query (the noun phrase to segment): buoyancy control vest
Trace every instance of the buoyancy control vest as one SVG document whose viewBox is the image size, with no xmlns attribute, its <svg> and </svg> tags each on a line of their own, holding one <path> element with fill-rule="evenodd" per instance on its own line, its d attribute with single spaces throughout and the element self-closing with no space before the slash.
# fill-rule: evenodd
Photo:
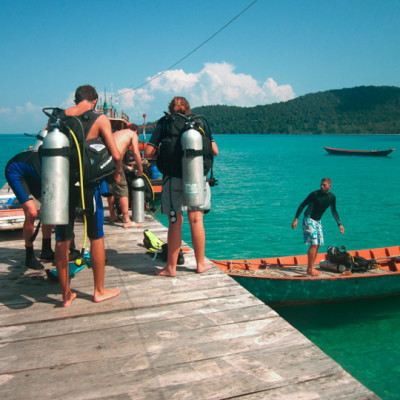
<svg viewBox="0 0 400 400">
<path fill-rule="evenodd" d="M 66 115 L 65 110 L 57 109 L 56 116 L 60 121 L 60 130 L 69 138 L 71 151 L 70 156 L 70 180 L 72 184 L 79 180 L 79 158 L 75 142 L 69 131 L 70 129 L 75 134 L 79 144 L 82 157 L 84 180 L 86 182 L 90 182 L 101 179 L 110 175 L 115 171 L 116 165 L 109 151 L 102 138 L 98 137 L 93 139 L 87 140 L 86 139 L 94 123 L 102 114 L 90 110 L 78 116 L 72 116 Z"/>
<path fill-rule="evenodd" d="M 161 173 L 166 176 L 173 177 L 182 178 L 182 162 L 183 152 L 181 144 L 181 135 L 192 126 L 192 128 L 198 130 L 201 134 L 203 142 L 203 157 L 204 177 L 208 173 L 212 166 L 213 160 L 212 145 L 211 143 L 212 139 L 207 120 L 203 116 L 185 115 L 177 113 L 169 114 L 167 114 L 159 120 L 156 128 L 161 129 L 161 139 L 157 157 L 157 166 Z"/>
</svg>

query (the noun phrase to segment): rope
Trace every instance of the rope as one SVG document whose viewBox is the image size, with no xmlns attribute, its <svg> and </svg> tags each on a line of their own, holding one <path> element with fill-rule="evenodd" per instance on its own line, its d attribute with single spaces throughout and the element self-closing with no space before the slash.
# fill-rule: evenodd
<svg viewBox="0 0 400 400">
<path fill-rule="evenodd" d="M 259 0 L 254 0 L 240 12 L 234 17 L 230 20 L 216 32 L 180 59 L 167 68 L 163 71 L 158 74 L 145 82 L 133 88 L 128 89 L 116 95 L 116 96 L 120 96 L 129 92 L 139 89 L 148 84 L 154 80 L 159 78 L 165 74 L 169 70 L 175 67 L 194 53 L 210 41 L 225 29 L 236 20 L 243 14 Z"/>
</svg>

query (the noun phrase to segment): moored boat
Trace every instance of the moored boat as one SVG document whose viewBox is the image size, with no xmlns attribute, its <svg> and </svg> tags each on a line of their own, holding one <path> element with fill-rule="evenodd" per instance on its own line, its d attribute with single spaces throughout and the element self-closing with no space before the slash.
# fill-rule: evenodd
<svg viewBox="0 0 400 400">
<path fill-rule="evenodd" d="M 324 270 L 321 265 L 316 267 L 322 273 L 314 278 L 306 274 L 307 255 L 241 260 L 211 260 L 215 265 L 233 278 L 250 292 L 261 300 L 271 305 L 278 304 L 292 305 L 293 304 L 332 301 L 400 294 L 400 246 L 351 251 L 351 256 L 359 256 L 368 259 L 375 259 L 377 263 L 377 268 L 371 269 L 366 272 L 355 272 L 345 271 L 341 273 Z M 317 256 L 316 263 L 325 264 L 323 260 L 327 260 L 327 253 L 322 253 Z"/>
<path fill-rule="evenodd" d="M 18 201 L 12 192 L 9 194 L 0 194 L 0 230 L 11 230 L 22 229 L 24 224 L 25 218 L 24 212 L 22 206 Z M 9 187 L 6 184 L 2 190 L 3 192 L 6 186 Z"/>
<path fill-rule="evenodd" d="M 327 147 L 323 147 L 329 154 L 336 155 L 350 155 L 371 156 L 386 156 L 388 155 L 396 149 L 380 150 L 372 150 L 368 151 L 362 150 L 353 150 L 339 149 Z"/>
</svg>

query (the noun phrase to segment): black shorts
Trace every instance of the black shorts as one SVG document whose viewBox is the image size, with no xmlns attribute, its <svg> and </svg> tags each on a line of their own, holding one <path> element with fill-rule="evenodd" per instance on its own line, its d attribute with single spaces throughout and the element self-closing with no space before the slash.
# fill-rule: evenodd
<svg viewBox="0 0 400 400">
<path fill-rule="evenodd" d="M 104 219 L 104 212 L 102 199 L 101 195 L 100 186 L 97 182 L 86 185 L 84 192 L 87 224 L 87 233 L 89 238 L 94 239 L 98 239 L 104 237 L 103 225 Z M 69 199 L 69 225 L 60 225 L 56 226 L 56 241 L 68 241 L 73 239 L 74 222 L 76 217 L 76 208 L 80 206 L 81 208 L 81 194 L 80 187 L 74 186 L 70 188 Z"/>
</svg>

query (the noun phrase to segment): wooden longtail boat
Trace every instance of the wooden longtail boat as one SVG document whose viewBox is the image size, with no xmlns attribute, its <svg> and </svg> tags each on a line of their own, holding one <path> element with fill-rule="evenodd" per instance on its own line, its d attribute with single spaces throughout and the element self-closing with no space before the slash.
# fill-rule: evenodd
<svg viewBox="0 0 400 400">
<path fill-rule="evenodd" d="M 264 302 L 273 305 L 283 304 L 288 305 L 317 302 L 344 300 L 400 294 L 400 246 L 362 250 L 350 251 L 351 256 L 359 256 L 368 259 L 374 258 L 380 267 L 364 273 L 357 273 L 346 271 L 342 273 L 323 270 L 320 265 L 315 268 L 323 273 L 314 278 L 306 274 L 307 255 L 241 260 L 211 260 L 215 265 L 233 278 L 250 292 Z M 316 264 L 327 259 L 326 252 L 317 256 Z"/>
<path fill-rule="evenodd" d="M 336 155 L 350 155 L 371 156 L 386 156 L 395 150 L 396 149 L 382 150 L 373 150 L 369 151 L 357 150 L 349 150 L 332 148 L 328 147 L 324 147 L 324 148 L 329 154 Z"/>
</svg>

